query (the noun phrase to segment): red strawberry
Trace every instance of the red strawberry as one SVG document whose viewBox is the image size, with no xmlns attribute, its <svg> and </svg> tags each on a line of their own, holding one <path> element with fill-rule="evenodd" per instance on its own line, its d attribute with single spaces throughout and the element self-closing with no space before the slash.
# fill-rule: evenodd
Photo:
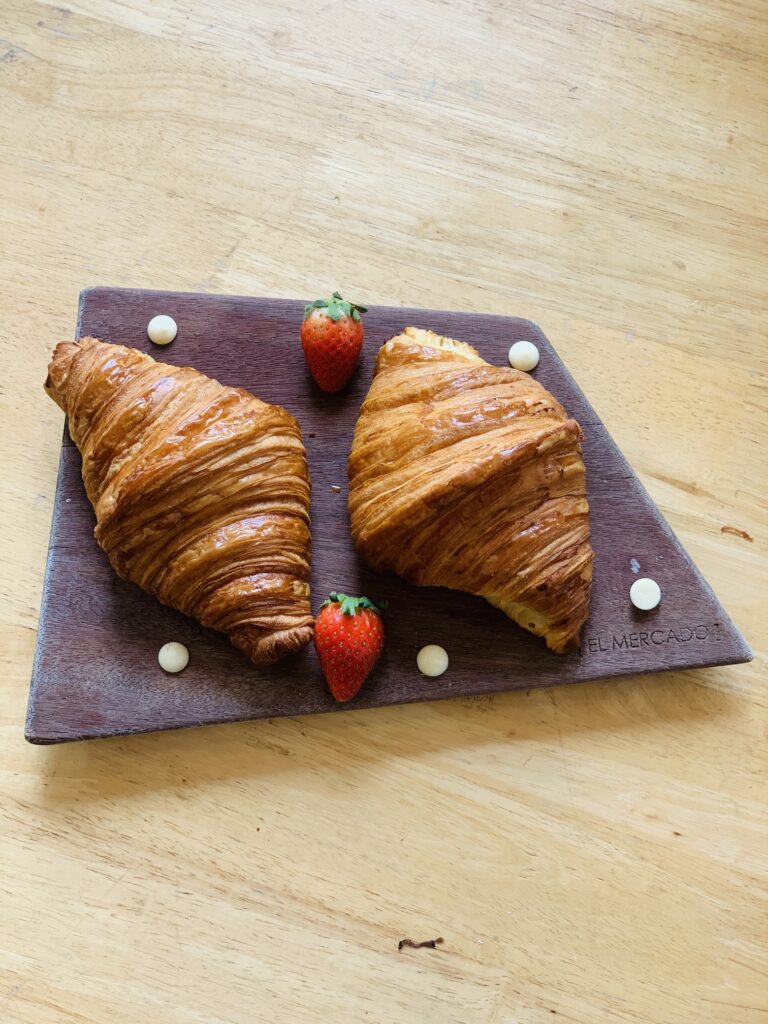
<svg viewBox="0 0 768 1024">
<path fill-rule="evenodd" d="M 328 393 L 341 390 L 351 377 L 357 364 L 364 339 L 364 329 L 361 314 L 367 312 L 366 308 L 343 299 L 337 291 L 330 299 L 319 299 L 305 307 L 305 313 L 300 332 L 305 358 L 311 373 L 320 388 Z"/>
<path fill-rule="evenodd" d="M 356 695 L 380 656 L 383 643 L 383 626 L 381 614 L 385 606 L 378 606 L 365 597 L 353 597 L 340 593 L 332 592 L 329 599 L 323 604 L 316 620 L 314 642 L 323 672 L 332 694 L 337 701 L 346 703 Z"/>
</svg>

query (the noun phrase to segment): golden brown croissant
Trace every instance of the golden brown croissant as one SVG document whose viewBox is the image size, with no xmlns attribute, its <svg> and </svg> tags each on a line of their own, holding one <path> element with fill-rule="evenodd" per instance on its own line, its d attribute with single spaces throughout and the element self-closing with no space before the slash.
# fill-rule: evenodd
<svg viewBox="0 0 768 1024">
<path fill-rule="evenodd" d="M 488 365 L 470 345 L 423 330 L 408 328 L 380 349 L 371 388 L 361 408 L 349 461 L 349 504 L 354 542 L 367 562 L 376 570 L 392 570 L 414 584 L 445 586 L 482 596 L 527 630 L 543 638 L 554 652 L 573 648 L 589 608 L 593 554 L 589 541 L 589 523 L 580 427 L 548 392 L 527 373 Z"/>
<path fill-rule="evenodd" d="M 57 345 L 44 389 L 67 414 L 71 436 L 82 453 L 82 480 L 97 517 L 95 536 L 117 573 L 169 605 L 224 633 L 257 664 L 274 661 L 301 648 L 311 639 L 313 626 L 309 598 L 310 554 L 308 470 L 299 425 L 286 410 L 260 401 L 245 390 L 226 387 L 194 370 L 163 364 L 134 349 L 86 338 Z"/>
</svg>

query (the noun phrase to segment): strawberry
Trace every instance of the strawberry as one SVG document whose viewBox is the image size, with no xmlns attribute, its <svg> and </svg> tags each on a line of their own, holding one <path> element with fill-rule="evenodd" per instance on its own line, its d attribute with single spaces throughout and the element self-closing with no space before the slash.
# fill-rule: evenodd
<svg viewBox="0 0 768 1024">
<path fill-rule="evenodd" d="M 336 392 L 342 389 L 351 377 L 357 364 L 364 339 L 364 329 L 361 314 L 367 312 L 366 308 L 343 299 L 338 292 L 334 292 L 330 299 L 319 299 L 306 306 L 300 332 L 305 358 L 311 373 L 320 388 L 327 392 Z"/>
<path fill-rule="evenodd" d="M 385 605 L 378 606 L 365 597 L 353 597 L 340 593 L 332 592 L 321 608 L 316 620 L 314 640 L 321 667 L 332 694 L 338 702 L 347 702 L 356 695 L 379 658 L 383 644 L 383 626 L 381 615 Z"/>
</svg>

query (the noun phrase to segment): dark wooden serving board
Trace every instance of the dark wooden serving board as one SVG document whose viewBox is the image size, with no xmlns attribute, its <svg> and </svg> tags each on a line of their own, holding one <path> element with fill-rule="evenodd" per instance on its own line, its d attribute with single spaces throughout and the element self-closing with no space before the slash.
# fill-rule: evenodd
<svg viewBox="0 0 768 1024">
<path fill-rule="evenodd" d="M 635 673 L 749 661 L 751 651 L 648 496 L 539 327 L 519 318 L 399 308 L 372 308 L 366 317 L 365 351 L 354 382 L 342 396 L 322 395 L 304 370 L 298 336 L 303 303 L 296 301 L 99 288 L 81 294 L 76 336 L 90 335 L 139 348 L 169 363 L 192 366 L 228 385 L 242 386 L 296 414 L 302 426 L 312 477 L 313 609 L 334 589 L 388 600 L 387 641 L 382 660 L 350 709 L 543 686 Z M 511 341 L 525 338 L 538 344 L 542 358 L 534 374 L 583 426 L 595 563 L 593 599 L 580 653 L 558 657 L 483 600 L 441 588 L 415 588 L 393 576 L 372 574 L 359 560 L 351 542 L 346 505 L 346 461 L 359 406 L 368 389 L 378 346 L 410 323 L 472 343 L 489 362 L 505 366 Z M 267 670 L 255 668 L 226 638 L 165 607 L 114 574 L 93 537 L 94 517 L 81 483 L 79 453 L 64 433 L 26 729 L 29 741 L 45 743 L 267 717 L 334 711 L 311 647 Z M 627 593 L 637 574 L 658 580 L 664 597 L 658 609 L 646 614 L 633 610 Z M 441 644 L 450 654 L 450 668 L 441 678 L 425 678 L 416 669 L 416 652 L 427 643 Z M 165 675 L 157 664 L 157 650 L 169 639 L 187 644 L 191 663 L 180 676 Z M 167 312 L 178 322 L 178 339 L 163 349 L 152 346 L 145 333 L 150 317 Z M 46 402 L 42 389 L 30 401 Z"/>
</svg>

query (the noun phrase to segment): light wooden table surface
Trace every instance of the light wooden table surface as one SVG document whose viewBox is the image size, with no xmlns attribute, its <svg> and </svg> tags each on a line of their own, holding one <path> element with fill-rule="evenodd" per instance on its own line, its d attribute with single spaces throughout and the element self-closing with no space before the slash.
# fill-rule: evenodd
<svg viewBox="0 0 768 1024">
<path fill-rule="evenodd" d="M 2 283 L 2 610 L 0 723 L 0 1020 L 14 1024 L 359 1024 L 668 1024 L 756 1024 L 766 1019 L 765 646 L 766 584 L 766 353 L 768 237 L 768 8 L 763 0 L 658 0 L 258 3 L 241 0 L 77 0 L 67 5 L 5 0 L 0 21 L 0 279 Z M 52 342 L 72 335 L 78 290 L 93 283 L 303 297 L 341 286 L 357 299 L 522 315 L 540 322 L 756 652 L 752 665 L 346 715 L 218 728 L 54 748 L 32 748 L 22 734 L 59 447 L 61 415 L 40 390 Z M 398 939 L 439 936 L 444 949 L 397 952 Z M 720 532 L 723 525 L 745 530 L 755 541 Z"/>
</svg>

